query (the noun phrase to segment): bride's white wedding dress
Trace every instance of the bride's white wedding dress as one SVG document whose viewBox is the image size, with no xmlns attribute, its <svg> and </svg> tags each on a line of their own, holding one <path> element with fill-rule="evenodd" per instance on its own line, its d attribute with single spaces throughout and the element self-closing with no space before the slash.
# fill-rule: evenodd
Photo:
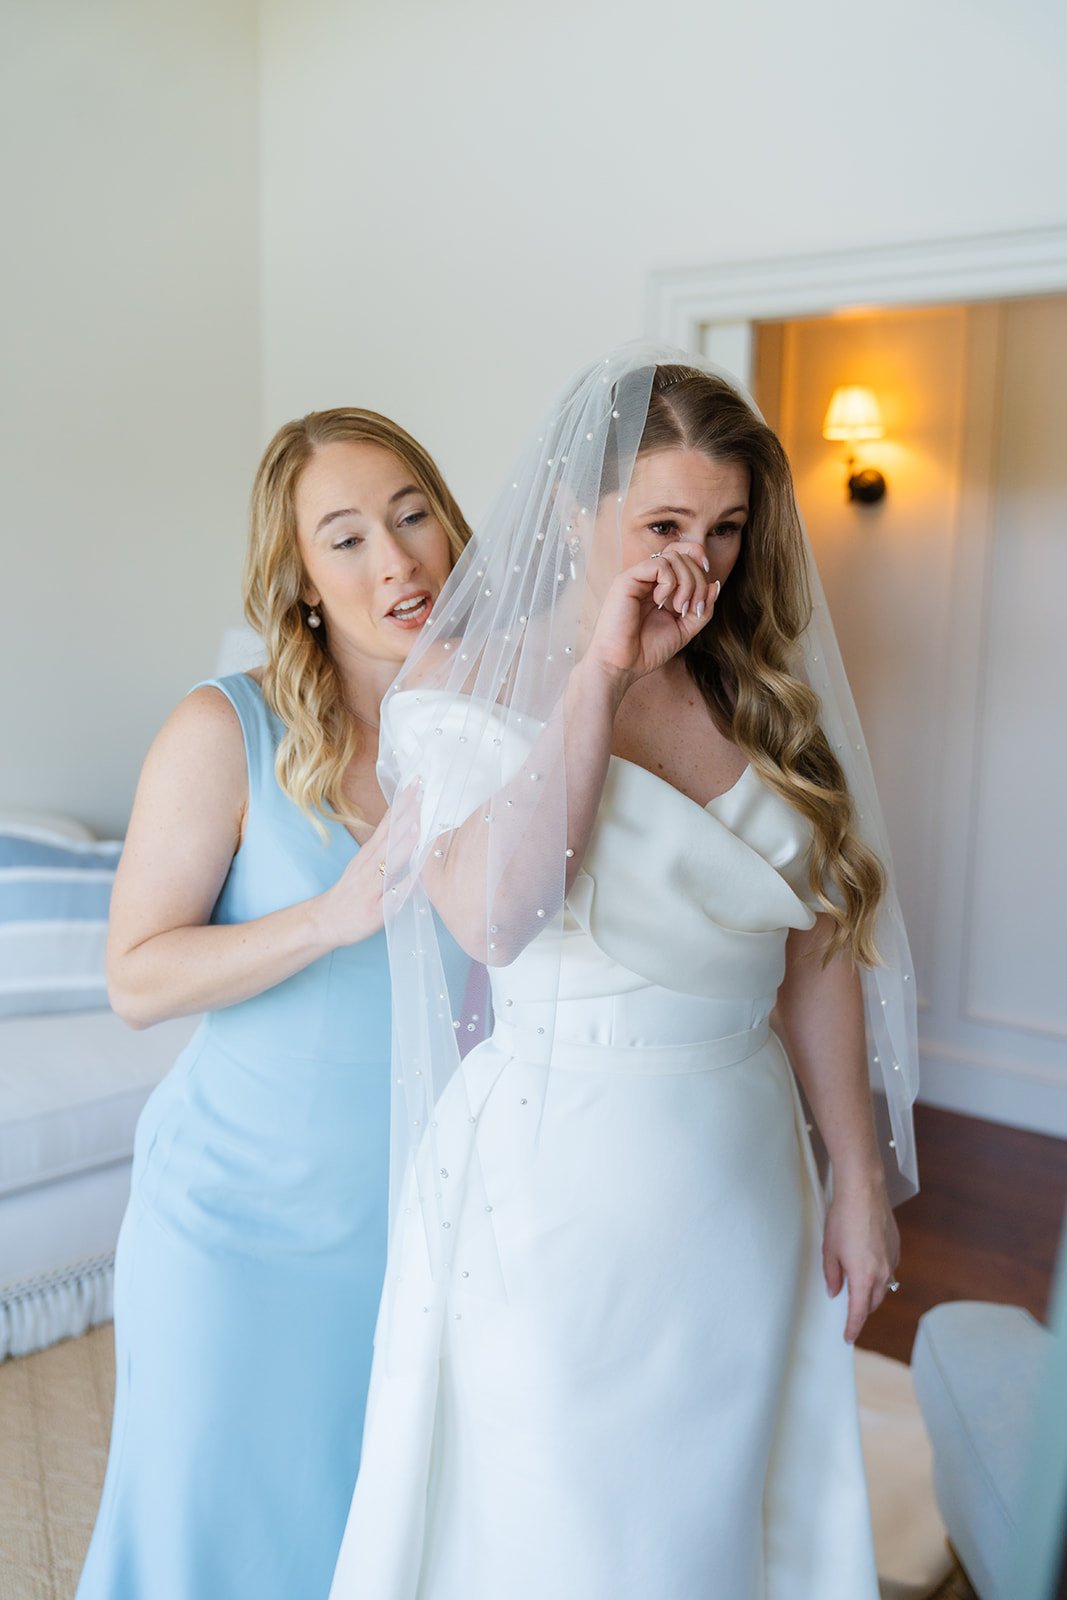
<svg viewBox="0 0 1067 1600">
<path fill-rule="evenodd" d="M 393 1249 L 400 1283 L 383 1301 L 361 1470 L 331 1600 L 878 1600 L 850 1349 L 844 1344 L 845 1296 L 829 1300 L 821 1273 L 821 1198 L 792 1072 L 768 1021 L 783 973 L 787 931 L 812 926 L 807 825 L 750 770 L 704 810 L 651 773 L 613 757 L 592 842 L 568 903 L 550 1075 L 529 1063 L 546 993 L 557 993 L 536 939 L 513 965 L 492 972 L 495 1033 L 467 1058 L 437 1109 L 446 1144 L 450 1119 L 471 1121 L 499 1258 L 487 1263 L 457 1217 L 454 1284 L 439 1322 L 426 1311 L 426 1247 L 414 1206 Z M 421 1337 L 436 1341 L 431 1361 L 418 1358 Z"/>
</svg>

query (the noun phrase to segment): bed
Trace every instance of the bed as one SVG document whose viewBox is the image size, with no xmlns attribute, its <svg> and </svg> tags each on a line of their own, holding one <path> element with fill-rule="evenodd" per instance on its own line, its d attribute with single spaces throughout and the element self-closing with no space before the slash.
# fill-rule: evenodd
<svg viewBox="0 0 1067 1600">
<path fill-rule="evenodd" d="M 135 1034 L 107 1006 L 103 959 L 109 893 L 121 845 L 95 840 L 82 825 L 65 817 L 0 814 L 0 1357 L 32 1352 L 110 1317 L 114 1250 L 128 1192 L 134 1131 L 143 1103 L 196 1029 L 197 1017 L 170 1021 Z"/>
<path fill-rule="evenodd" d="M 28 1353 L 111 1317 L 113 1254 L 129 1188 L 134 1129 L 143 1104 L 195 1030 L 197 1018 L 178 1019 L 134 1034 L 109 1008 L 90 1011 L 0 1018 L 0 1357 Z"/>
</svg>

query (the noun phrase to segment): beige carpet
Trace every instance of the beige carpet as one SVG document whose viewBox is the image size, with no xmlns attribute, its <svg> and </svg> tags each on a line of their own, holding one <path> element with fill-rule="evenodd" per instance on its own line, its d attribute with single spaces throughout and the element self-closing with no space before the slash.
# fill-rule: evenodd
<svg viewBox="0 0 1067 1600">
<path fill-rule="evenodd" d="M 112 1329 L 110 1323 L 41 1353 L 0 1363 L 0 1600 L 72 1600 L 89 1540 L 104 1476 L 114 1388 Z M 943 1534 L 932 1500 L 925 1442 L 905 1366 L 860 1352 L 860 1397 L 884 1600 L 976 1600 L 959 1569 L 946 1573 Z M 906 1526 L 908 1535 L 897 1537 L 893 1530 Z M 915 1471 L 903 1470 L 908 1461 L 918 1464 Z"/>
<path fill-rule="evenodd" d="M 113 1332 L 107 1324 L 33 1355 L 3 1362 L 0 1372 L 0 1600 L 72 1600 L 91 1533 L 104 1478 L 114 1389 Z"/>
<path fill-rule="evenodd" d="M 869 1350 L 856 1350 L 856 1372 L 864 1455 L 870 1495 L 873 1529 L 882 1600 L 926 1600 L 949 1575 L 954 1564 L 934 1494 L 931 1449 L 907 1365 Z"/>
</svg>

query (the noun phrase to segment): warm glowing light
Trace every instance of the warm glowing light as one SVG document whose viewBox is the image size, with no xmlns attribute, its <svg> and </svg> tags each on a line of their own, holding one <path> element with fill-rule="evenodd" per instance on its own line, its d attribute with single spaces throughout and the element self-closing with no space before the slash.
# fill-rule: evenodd
<svg viewBox="0 0 1067 1600">
<path fill-rule="evenodd" d="M 873 390 L 864 386 L 838 386 L 834 391 L 823 425 L 823 437 L 829 440 L 842 440 L 853 441 L 883 438 L 885 432 L 878 403 Z"/>
</svg>

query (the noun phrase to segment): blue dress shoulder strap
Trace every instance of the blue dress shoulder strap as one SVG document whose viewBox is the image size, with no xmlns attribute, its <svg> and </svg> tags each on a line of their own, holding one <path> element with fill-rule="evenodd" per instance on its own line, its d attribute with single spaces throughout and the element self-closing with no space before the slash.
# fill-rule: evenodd
<svg viewBox="0 0 1067 1600">
<path fill-rule="evenodd" d="M 246 673 L 242 672 L 202 681 L 193 688 L 212 687 L 223 693 L 231 703 L 240 721 L 245 745 L 250 787 L 259 798 L 276 789 L 274 763 L 277 746 L 284 733 L 284 723 L 268 708 L 259 684 Z"/>
</svg>

